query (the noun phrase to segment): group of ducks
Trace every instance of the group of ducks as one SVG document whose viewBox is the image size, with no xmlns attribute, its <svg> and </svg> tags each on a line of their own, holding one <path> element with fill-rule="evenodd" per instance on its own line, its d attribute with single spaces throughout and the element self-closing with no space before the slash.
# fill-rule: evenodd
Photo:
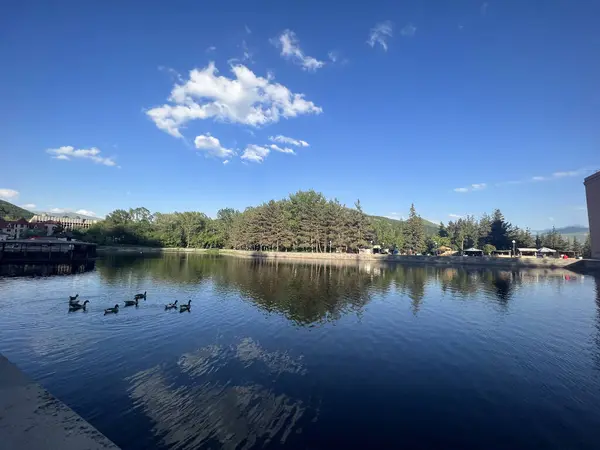
<svg viewBox="0 0 600 450">
<path fill-rule="evenodd" d="M 74 296 L 69 296 L 69 311 L 85 310 L 89 300 L 85 300 L 82 304 L 78 299 L 79 293 Z M 124 307 L 133 306 L 138 306 L 139 300 L 146 300 L 147 293 L 146 290 L 143 294 L 141 293 L 135 295 L 133 300 L 124 300 Z M 115 304 L 115 307 L 104 309 L 104 314 L 115 314 L 119 312 L 119 304 Z M 182 312 L 190 311 L 191 305 L 191 300 L 189 300 L 187 304 L 179 304 L 179 311 Z M 177 309 L 178 305 L 178 301 L 176 299 L 175 302 L 165 305 L 165 310 Z"/>
</svg>

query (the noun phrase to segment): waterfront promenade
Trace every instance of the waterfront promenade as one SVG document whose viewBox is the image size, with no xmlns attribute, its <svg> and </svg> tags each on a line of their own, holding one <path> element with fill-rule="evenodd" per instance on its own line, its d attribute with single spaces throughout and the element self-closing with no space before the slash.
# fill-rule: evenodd
<svg viewBox="0 0 600 450">
<path fill-rule="evenodd" d="M 8 450 L 37 450 L 45 449 L 78 450 L 118 449 L 117 446 L 72 410 L 28 377 L 4 357 L 0 354 L 0 448 Z"/>
</svg>

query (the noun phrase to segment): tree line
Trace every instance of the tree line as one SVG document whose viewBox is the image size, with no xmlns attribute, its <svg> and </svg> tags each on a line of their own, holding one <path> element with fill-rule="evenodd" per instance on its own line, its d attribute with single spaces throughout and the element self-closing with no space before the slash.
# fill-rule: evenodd
<svg viewBox="0 0 600 450">
<path fill-rule="evenodd" d="M 489 253 L 494 249 L 511 249 L 513 238 L 519 247 L 547 246 L 560 250 L 576 246 L 576 242 L 568 243 L 556 232 L 534 237 L 528 229 L 523 230 L 508 223 L 498 209 L 491 215 L 484 214 L 479 221 L 471 216 L 440 225 L 437 232 L 428 228 L 412 204 L 407 220 L 402 221 L 370 216 L 365 213 L 359 199 L 351 209 L 336 199 L 328 200 L 320 193 L 311 190 L 297 192 L 281 200 L 272 200 L 255 207 L 246 208 L 243 212 L 230 208 L 220 209 L 214 219 L 198 211 L 166 213 L 153 213 L 142 207 L 128 210 L 118 209 L 107 215 L 105 219 L 84 230 L 74 230 L 75 237 L 106 245 L 138 245 L 193 248 L 224 248 L 259 251 L 335 252 L 356 252 L 376 245 L 405 254 L 435 253 L 443 245 L 459 252 L 476 245 Z"/>
</svg>

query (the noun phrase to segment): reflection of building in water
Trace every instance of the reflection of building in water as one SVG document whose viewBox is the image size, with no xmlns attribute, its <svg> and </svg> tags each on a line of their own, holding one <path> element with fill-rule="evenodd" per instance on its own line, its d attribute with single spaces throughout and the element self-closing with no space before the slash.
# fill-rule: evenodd
<svg viewBox="0 0 600 450">
<path fill-rule="evenodd" d="M 283 444 L 292 432 L 299 431 L 298 422 L 310 409 L 303 402 L 256 383 L 233 385 L 230 379 L 220 380 L 217 373 L 231 364 L 242 362 L 246 368 L 251 364 L 263 364 L 267 372 L 303 375 L 306 371 L 299 360 L 295 360 L 285 353 L 265 351 L 254 339 L 246 338 L 234 346 L 210 345 L 195 352 L 182 355 L 178 362 L 179 371 L 172 378 L 164 366 L 158 366 L 138 373 L 128 379 L 131 384 L 129 392 L 137 408 L 141 408 L 155 423 L 154 431 L 169 448 L 180 449 L 186 448 L 193 449 L 203 446 L 228 449 L 251 448 L 258 444 L 265 444 L 273 440 Z M 183 374 L 193 379 L 185 385 L 178 385 L 172 380 L 180 379 Z"/>
</svg>

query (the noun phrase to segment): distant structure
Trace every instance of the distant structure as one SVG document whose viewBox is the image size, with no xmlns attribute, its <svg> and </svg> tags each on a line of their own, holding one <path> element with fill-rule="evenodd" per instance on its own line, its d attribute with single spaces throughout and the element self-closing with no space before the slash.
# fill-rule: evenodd
<svg viewBox="0 0 600 450">
<path fill-rule="evenodd" d="M 592 258 L 596 259 L 600 259 L 600 171 L 599 171 L 583 180 L 586 190 L 587 206 L 589 221 L 589 228 L 592 251 Z"/>
<path fill-rule="evenodd" d="M 30 223 L 47 223 L 60 224 L 64 230 L 72 231 L 74 229 L 87 229 L 91 226 L 100 221 L 95 219 L 83 218 L 76 216 L 77 217 L 61 216 L 63 217 L 58 216 L 42 214 L 40 215 L 36 214 L 31 218 Z"/>
<path fill-rule="evenodd" d="M 31 223 L 23 218 L 13 221 L 7 221 L 0 218 L 0 240 L 15 239 L 21 239 L 27 230 L 35 230 L 41 233 L 46 233 L 47 236 L 51 235 L 53 230 L 49 231 L 43 223 Z"/>
</svg>

